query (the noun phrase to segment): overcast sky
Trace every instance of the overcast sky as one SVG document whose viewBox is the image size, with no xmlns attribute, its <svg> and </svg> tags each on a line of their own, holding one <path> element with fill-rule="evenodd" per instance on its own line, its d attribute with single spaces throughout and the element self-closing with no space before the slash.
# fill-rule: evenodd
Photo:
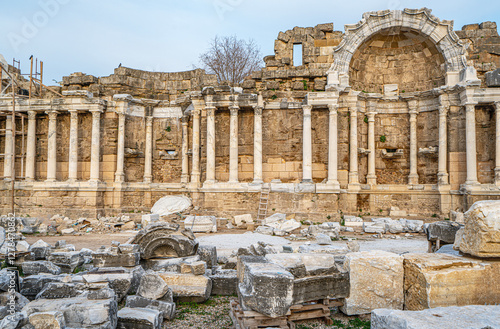
<svg viewBox="0 0 500 329">
<path fill-rule="evenodd" d="M 61 82 L 63 76 L 77 71 L 98 76 L 108 76 L 119 65 L 145 70 L 170 72 L 188 70 L 198 63 L 199 54 L 206 50 L 211 39 L 217 36 L 235 35 L 245 39 L 253 38 L 260 47 L 263 56 L 273 54 L 274 42 L 279 32 L 291 29 L 295 26 L 314 26 L 321 23 L 333 22 L 335 30 L 344 30 L 344 25 L 358 22 L 365 11 L 427 7 L 432 9 L 434 15 L 441 19 L 455 20 L 455 31 L 466 24 L 500 20 L 500 0 L 485 1 L 463 0 L 446 1 L 390 0 L 337 1 L 303 0 L 199 0 L 170 1 L 125 0 L 1 0 L 0 12 L 0 53 L 11 63 L 13 57 L 21 60 L 23 73 L 29 73 L 28 56 L 32 55 L 44 61 L 44 81 L 54 85 L 53 79 Z"/>
</svg>

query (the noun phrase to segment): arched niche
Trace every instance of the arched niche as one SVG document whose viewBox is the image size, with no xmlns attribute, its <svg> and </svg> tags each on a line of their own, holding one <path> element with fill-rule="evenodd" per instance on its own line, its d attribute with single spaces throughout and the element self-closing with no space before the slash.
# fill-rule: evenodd
<svg viewBox="0 0 500 329">
<path fill-rule="evenodd" d="M 345 34 L 341 43 L 334 50 L 334 62 L 328 72 L 328 85 L 344 88 L 350 85 L 349 76 L 350 64 L 353 56 L 360 47 L 374 36 L 388 30 L 413 31 L 432 43 L 442 56 L 444 60 L 445 80 L 446 85 L 454 85 L 460 82 L 459 74 L 466 66 L 465 49 L 453 29 L 453 21 L 442 21 L 432 15 L 430 9 L 424 8 L 420 9 L 388 10 L 364 13 L 362 20 L 356 24 L 345 26 Z"/>
</svg>

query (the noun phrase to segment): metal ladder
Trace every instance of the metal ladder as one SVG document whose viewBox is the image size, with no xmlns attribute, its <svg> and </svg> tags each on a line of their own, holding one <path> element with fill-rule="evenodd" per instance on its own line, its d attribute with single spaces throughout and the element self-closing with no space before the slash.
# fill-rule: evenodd
<svg viewBox="0 0 500 329">
<path fill-rule="evenodd" d="M 270 191 L 270 184 L 262 184 L 258 210 L 257 223 L 261 223 L 263 219 L 267 218 L 267 211 L 269 199 Z"/>
</svg>

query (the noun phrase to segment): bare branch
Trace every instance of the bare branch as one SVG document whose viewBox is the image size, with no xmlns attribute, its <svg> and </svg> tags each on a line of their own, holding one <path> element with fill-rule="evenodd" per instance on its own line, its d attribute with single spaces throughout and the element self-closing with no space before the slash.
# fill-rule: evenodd
<svg viewBox="0 0 500 329">
<path fill-rule="evenodd" d="M 236 36 L 232 36 L 222 37 L 216 36 L 212 41 L 207 52 L 201 54 L 199 58 L 202 65 L 208 73 L 215 74 L 219 82 L 227 81 L 233 86 L 240 83 L 254 71 L 259 70 L 262 66 L 262 62 L 260 50 L 253 40 L 246 41 L 241 39 L 237 39 Z"/>
</svg>

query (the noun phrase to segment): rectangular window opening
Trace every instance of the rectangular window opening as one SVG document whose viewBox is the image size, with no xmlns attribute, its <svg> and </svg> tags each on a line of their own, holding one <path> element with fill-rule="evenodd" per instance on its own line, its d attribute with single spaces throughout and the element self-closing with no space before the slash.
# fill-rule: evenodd
<svg viewBox="0 0 500 329">
<path fill-rule="evenodd" d="M 302 43 L 298 43 L 293 45 L 293 65 L 296 66 L 301 66 L 303 62 L 302 50 Z"/>
</svg>

